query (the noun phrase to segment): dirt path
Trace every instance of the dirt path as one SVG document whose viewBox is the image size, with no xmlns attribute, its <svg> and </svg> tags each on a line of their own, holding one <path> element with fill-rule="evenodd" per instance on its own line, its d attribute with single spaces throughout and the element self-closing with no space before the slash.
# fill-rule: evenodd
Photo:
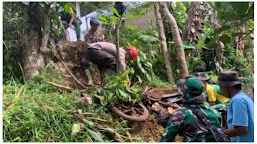
<svg viewBox="0 0 257 144">
<path fill-rule="evenodd" d="M 131 135 L 134 137 L 138 136 L 142 138 L 144 142 L 157 142 L 159 141 L 162 134 L 163 134 L 164 130 L 161 126 L 157 124 L 157 120 L 156 119 L 152 120 L 147 119 L 149 120 L 142 122 L 137 122 L 133 123 Z"/>
</svg>

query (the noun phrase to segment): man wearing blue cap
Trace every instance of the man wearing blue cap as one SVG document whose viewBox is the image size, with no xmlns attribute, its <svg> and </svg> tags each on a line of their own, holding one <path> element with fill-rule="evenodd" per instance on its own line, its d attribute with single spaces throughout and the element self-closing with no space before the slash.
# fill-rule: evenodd
<svg viewBox="0 0 257 144">
<path fill-rule="evenodd" d="M 98 29 L 98 27 L 100 24 L 99 20 L 95 17 L 92 17 L 90 21 L 90 23 L 91 29 L 86 33 L 84 37 L 85 37 L 86 47 L 90 46 L 89 45 L 89 44 L 97 42 L 104 42 L 104 35 L 102 30 L 100 29 Z"/>
</svg>

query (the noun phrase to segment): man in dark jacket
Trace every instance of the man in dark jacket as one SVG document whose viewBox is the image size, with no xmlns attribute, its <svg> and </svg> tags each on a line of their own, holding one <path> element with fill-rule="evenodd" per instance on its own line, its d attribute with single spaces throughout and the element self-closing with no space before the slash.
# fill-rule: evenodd
<svg viewBox="0 0 257 144">
<path fill-rule="evenodd" d="M 117 54 L 116 47 L 114 44 L 106 42 L 97 42 L 91 44 L 83 51 L 81 59 L 81 66 L 83 70 L 85 70 L 87 76 L 89 80 L 89 84 L 93 84 L 91 76 L 89 70 L 88 71 L 89 65 L 89 61 L 90 61 L 98 65 L 99 70 L 100 70 L 103 83 L 104 84 L 106 84 L 105 78 L 106 74 L 109 76 L 115 73 L 117 64 L 116 62 L 116 58 Z M 126 70 L 126 61 L 133 60 L 137 58 L 138 54 L 138 50 L 134 46 L 127 48 L 126 52 L 124 49 L 120 48 L 120 71 L 123 72 Z M 128 82 L 129 80 L 127 76 Z"/>
</svg>

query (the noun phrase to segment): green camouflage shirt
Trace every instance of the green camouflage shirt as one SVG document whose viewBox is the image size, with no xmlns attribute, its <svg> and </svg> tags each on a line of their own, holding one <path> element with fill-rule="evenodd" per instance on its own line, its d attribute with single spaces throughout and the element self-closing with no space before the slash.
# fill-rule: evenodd
<svg viewBox="0 0 257 144">
<path fill-rule="evenodd" d="M 188 85 L 184 87 L 187 92 L 186 93 L 184 97 L 186 101 L 186 103 L 184 107 L 179 109 L 173 114 L 168 122 L 166 129 L 166 131 L 162 137 L 160 141 L 161 142 L 173 142 L 177 134 L 178 134 L 183 137 L 183 141 L 186 142 L 208 142 L 215 141 L 214 137 L 212 135 L 209 131 L 208 129 L 203 122 L 199 119 L 197 117 L 194 113 L 196 113 L 200 114 L 204 117 L 206 121 L 208 121 L 216 127 L 220 129 L 221 128 L 219 119 L 221 119 L 221 115 L 215 110 L 208 106 L 203 103 L 206 99 L 206 95 L 203 93 L 197 96 L 191 94 L 187 91 L 194 90 L 195 93 L 197 93 L 197 89 L 201 90 L 203 88 L 200 83 L 194 81 L 199 81 L 194 78 L 192 79 L 194 79 L 193 83 L 189 83 L 195 88 L 192 88 Z"/>
</svg>

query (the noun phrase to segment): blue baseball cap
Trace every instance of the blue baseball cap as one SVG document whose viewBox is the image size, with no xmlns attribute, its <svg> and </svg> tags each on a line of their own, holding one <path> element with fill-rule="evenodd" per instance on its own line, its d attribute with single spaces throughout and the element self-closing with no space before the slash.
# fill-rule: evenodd
<svg viewBox="0 0 257 144">
<path fill-rule="evenodd" d="M 100 24 L 99 20 L 95 17 L 91 17 L 90 24 L 91 22 L 97 25 L 101 25 Z"/>
</svg>

